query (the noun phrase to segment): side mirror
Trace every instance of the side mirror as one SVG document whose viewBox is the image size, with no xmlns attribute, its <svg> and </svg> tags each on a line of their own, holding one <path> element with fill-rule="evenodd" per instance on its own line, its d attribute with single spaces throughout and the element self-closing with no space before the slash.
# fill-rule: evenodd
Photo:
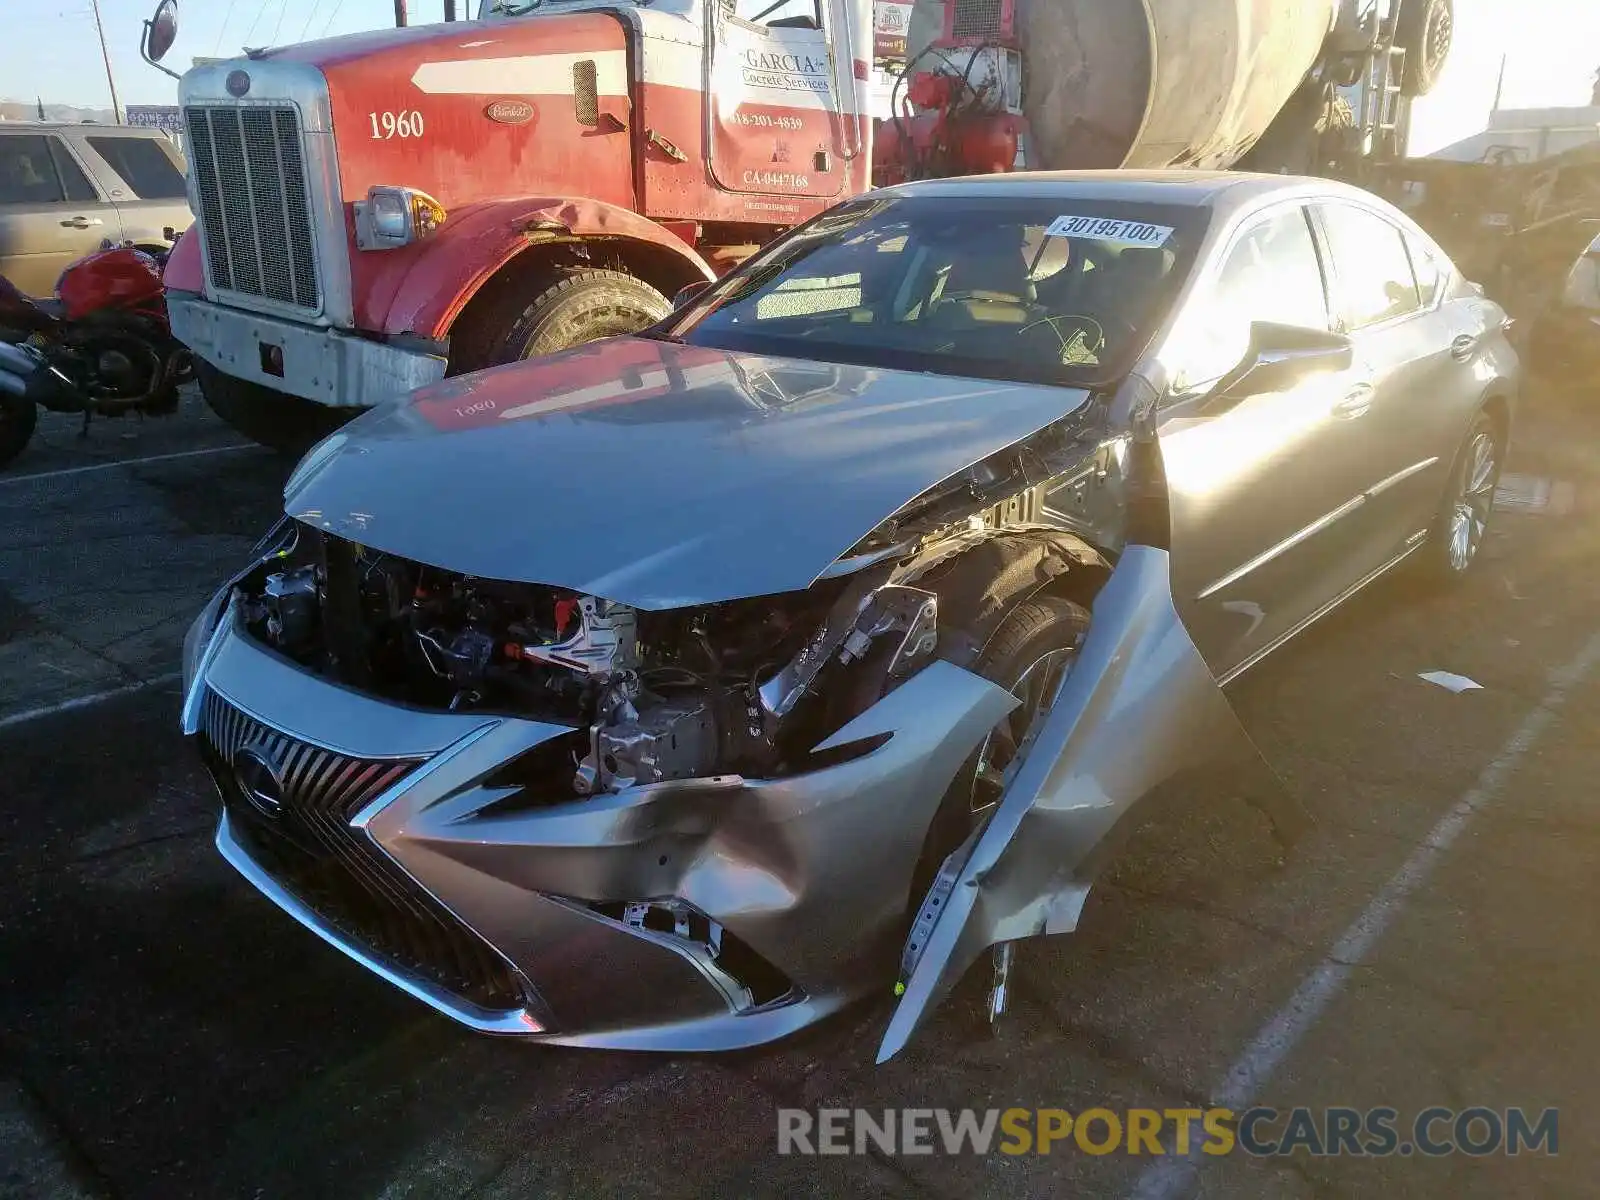
<svg viewBox="0 0 1600 1200">
<path fill-rule="evenodd" d="M 1208 404 L 1232 405 L 1252 396 L 1288 390 L 1313 375 L 1348 369 L 1353 359 L 1353 347 L 1349 336 L 1326 331 L 1267 322 L 1256 322 L 1252 324 L 1249 348 L 1240 363 L 1219 381 L 1211 394 Z"/>
<path fill-rule="evenodd" d="M 141 55 L 147 63 L 176 78 L 177 74 L 160 65 L 160 60 L 167 55 L 175 42 L 178 30 L 178 17 L 176 0 L 160 0 L 152 17 L 144 23 L 141 45 Z"/>
<path fill-rule="evenodd" d="M 687 285 L 679 290 L 674 296 L 672 304 L 674 310 L 680 310 L 694 301 L 706 291 L 711 285 L 711 281 L 698 281 Z"/>
</svg>

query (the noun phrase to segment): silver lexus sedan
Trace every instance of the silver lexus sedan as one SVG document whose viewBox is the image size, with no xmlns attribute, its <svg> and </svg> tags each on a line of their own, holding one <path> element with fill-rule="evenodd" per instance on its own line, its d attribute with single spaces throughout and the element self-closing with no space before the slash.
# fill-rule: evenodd
<svg viewBox="0 0 1600 1200">
<path fill-rule="evenodd" d="M 572 1045 L 683 1050 L 738 1048 L 778 1038 L 867 993 L 897 996 L 879 1058 L 894 1054 L 971 965 L 992 964 L 991 1011 L 1003 1008 L 1011 949 L 1019 939 L 1072 932 L 1097 874 L 1159 786 L 1215 766 L 1262 765 L 1220 688 L 1381 574 L 1402 565 L 1446 583 L 1470 570 L 1482 544 L 1513 417 L 1518 372 L 1501 313 L 1408 218 L 1367 194 L 1327 182 L 1224 173 L 1012 175 L 909 184 L 846 203 L 797 229 L 644 333 L 443 382 L 370 412 L 313 449 L 287 483 L 285 517 L 200 616 L 186 642 L 183 722 L 221 791 L 220 851 L 252 885 L 325 941 L 424 1003 L 476 1030 Z M 1261 807 L 1288 833 L 1302 812 L 1290 796 L 1263 786 Z"/>
</svg>

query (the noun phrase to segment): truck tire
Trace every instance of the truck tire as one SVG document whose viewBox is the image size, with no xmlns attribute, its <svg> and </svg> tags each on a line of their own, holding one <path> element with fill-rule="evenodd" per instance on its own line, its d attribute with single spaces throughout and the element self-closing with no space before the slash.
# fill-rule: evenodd
<svg viewBox="0 0 1600 1200">
<path fill-rule="evenodd" d="M 491 325 L 506 330 L 502 335 L 490 330 L 493 362 L 502 364 L 542 356 L 599 339 L 633 333 L 658 322 L 670 313 L 671 305 L 661 293 L 637 279 L 615 270 L 582 268 L 563 271 L 530 302 L 512 301 L 502 313 L 503 325 L 491 318 Z"/>
<path fill-rule="evenodd" d="M 1401 87 L 1403 96 L 1414 97 L 1427 95 L 1438 82 L 1450 50 L 1453 34 L 1453 0 L 1402 0 L 1394 35 L 1395 44 L 1406 50 Z"/>
<path fill-rule="evenodd" d="M 323 437 L 357 415 L 357 410 L 334 409 L 225 374 L 196 355 L 195 370 L 202 394 L 210 408 L 226 423 L 250 440 L 284 455 L 298 457 Z"/>
</svg>

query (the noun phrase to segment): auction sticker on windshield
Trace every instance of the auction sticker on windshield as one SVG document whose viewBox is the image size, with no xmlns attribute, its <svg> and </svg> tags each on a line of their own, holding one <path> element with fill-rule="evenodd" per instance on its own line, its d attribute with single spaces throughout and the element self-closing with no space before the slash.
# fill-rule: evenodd
<svg viewBox="0 0 1600 1200">
<path fill-rule="evenodd" d="M 1174 231 L 1173 227 L 1120 219 L 1065 215 L 1055 219 L 1045 232 L 1048 237 L 1081 237 L 1128 245 L 1158 247 L 1164 245 Z"/>
</svg>

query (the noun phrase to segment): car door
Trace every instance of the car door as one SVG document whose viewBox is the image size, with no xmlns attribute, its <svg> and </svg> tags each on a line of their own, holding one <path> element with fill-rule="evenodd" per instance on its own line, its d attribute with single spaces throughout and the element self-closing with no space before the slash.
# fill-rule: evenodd
<svg viewBox="0 0 1600 1200">
<path fill-rule="evenodd" d="M 1352 338 L 1357 382 L 1337 417 L 1344 424 L 1353 458 L 1365 475 L 1363 504 L 1351 520 L 1361 537 L 1355 548 L 1363 574 L 1378 570 L 1422 538 L 1442 496 L 1457 438 L 1445 435 L 1444 423 L 1456 420 L 1462 408 L 1450 398 L 1471 387 L 1472 362 L 1481 332 L 1469 333 L 1462 310 L 1442 304 L 1437 272 L 1426 298 L 1420 288 L 1402 228 L 1376 208 L 1353 201 L 1329 199 L 1313 210 L 1327 243 L 1338 327 Z"/>
<path fill-rule="evenodd" d="M 114 203 L 120 219 L 122 240 L 136 245 L 162 247 L 172 242 L 166 231 L 176 234 L 185 231 L 192 222 L 181 155 L 168 138 L 113 130 L 82 130 L 68 138 Z"/>
<path fill-rule="evenodd" d="M 706 6 L 711 65 L 707 103 L 710 107 L 709 169 L 718 186 L 729 192 L 782 197 L 833 197 L 845 187 L 847 161 L 860 150 L 853 123 L 845 120 L 832 30 L 824 26 L 822 5 L 801 0 L 785 3 L 768 0 L 720 0 Z"/>
<path fill-rule="evenodd" d="M 1327 282 L 1306 206 L 1296 202 L 1280 205 L 1247 219 L 1213 258 L 1159 354 L 1171 380 L 1158 428 L 1170 504 L 1174 602 L 1203 658 L 1219 678 L 1226 678 L 1273 645 L 1348 586 L 1353 576 L 1343 525 L 1364 478 L 1337 443 L 1343 432 L 1335 409 L 1351 382 L 1338 372 L 1314 376 L 1286 391 L 1251 396 L 1220 409 L 1207 395 L 1217 381 L 1246 355 L 1254 321 L 1332 330 Z"/>
<path fill-rule="evenodd" d="M 0 272 L 27 295 L 49 298 L 61 273 L 73 261 L 100 248 L 104 238 L 120 239 L 120 225 L 114 206 L 100 194 L 61 137 L 51 133 L 0 131 Z"/>
</svg>

